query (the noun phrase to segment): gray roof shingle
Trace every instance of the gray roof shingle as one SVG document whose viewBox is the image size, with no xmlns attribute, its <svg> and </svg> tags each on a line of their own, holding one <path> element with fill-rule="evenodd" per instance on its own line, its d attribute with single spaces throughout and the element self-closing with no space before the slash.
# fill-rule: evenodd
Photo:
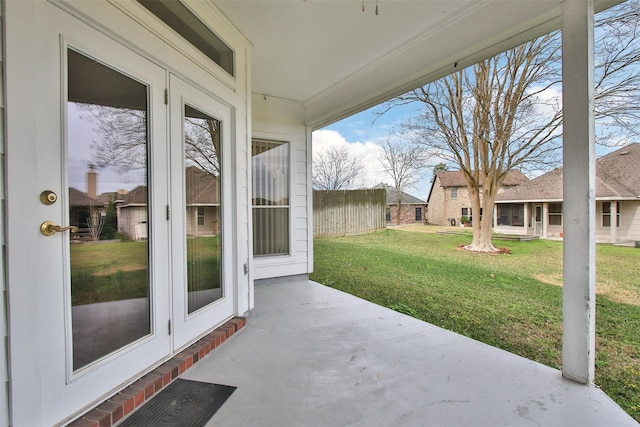
<svg viewBox="0 0 640 427">
<path fill-rule="evenodd" d="M 464 178 L 463 172 L 458 170 L 459 171 L 448 171 L 436 172 L 436 176 L 439 180 L 442 187 L 466 187 L 467 185 Z M 505 186 L 516 186 L 529 181 L 527 177 L 518 170 L 512 170 L 507 175 L 502 185 Z M 482 181 L 480 183 L 482 186 Z"/>
<path fill-rule="evenodd" d="M 596 160 L 596 198 L 603 199 L 637 199 L 640 195 L 640 143 L 633 143 L 604 156 Z M 496 201 L 563 201 L 563 168 L 558 168 L 498 195 Z"/>
<path fill-rule="evenodd" d="M 86 194 L 74 188 L 70 187 L 69 190 L 69 207 L 101 207 L 105 204 L 100 200 L 95 199 L 90 197 Z"/>
<path fill-rule="evenodd" d="M 387 204 L 396 204 L 397 198 L 397 194 L 396 189 L 392 187 L 384 184 L 379 184 L 373 187 L 374 189 L 379 188 L 385 189 L 386 193 L 386 198 Z M 401 204 L 419 204 L 423 205 L 426 204 L 426 201 L 413 196 L 408 194 L 404 192 L 401 192 Z"/>
</svg>

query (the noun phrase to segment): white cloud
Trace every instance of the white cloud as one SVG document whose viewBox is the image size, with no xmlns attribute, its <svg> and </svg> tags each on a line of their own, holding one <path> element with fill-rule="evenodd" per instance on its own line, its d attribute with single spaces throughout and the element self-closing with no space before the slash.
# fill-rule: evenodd
<svg viewBox="0 0 640 427">
<path fill-rule="evenodd" d="M 558 111 L 562 108 L 562 88 L 558 86 L 554 86 L 543 89 L 543 88 L 537 86 L 531 88 L 531 92 L 541 91 L 536 96 L 537 101 L 535 105 L 535 109 L 536 113 L 547 119 L 551 118 Z"/>
<path fill-rule="evenodd" d="M 349 142 L 337 131 L 324 129 L 315 131 L 312 136 L 313 146 L 313 158 L 316 159 L 318 154 L 323 152 L 332 147 L 341 149 L 345 147 L 351 155 L 355 157 L 364 167 L 360 183 L 354 183 L 359 187 L 368 188 L 385 181 L 385 174 L 378 159 L 383 149 L 378 145 L 370 141 L 364 142 Z"/>
</svg>

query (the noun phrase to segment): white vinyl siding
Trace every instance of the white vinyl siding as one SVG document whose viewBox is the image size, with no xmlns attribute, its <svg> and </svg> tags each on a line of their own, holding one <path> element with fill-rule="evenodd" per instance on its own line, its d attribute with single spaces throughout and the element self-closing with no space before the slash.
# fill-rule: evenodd
<svg viewBox="0 0 640 427">
<path fill-rule="evenodd" d="M 254 95 L 252 116 L 253 140 L 288 141 L 290 158 L 289 226 L 289 249 L 287 254 L 270 256 L 254 256 L 251 261 L 253 268 L 253 279 L 259 279 L 306 274 L 310 272 L 312 265 L 313 238 L 311 181 L 307 166 L 311 160 L 311 131 L 304 124 L 304 111 L 300 105 L 292 101 L 270 97 Z M 252 176 L 252 181 L 256 178 Z"/>
</svg>

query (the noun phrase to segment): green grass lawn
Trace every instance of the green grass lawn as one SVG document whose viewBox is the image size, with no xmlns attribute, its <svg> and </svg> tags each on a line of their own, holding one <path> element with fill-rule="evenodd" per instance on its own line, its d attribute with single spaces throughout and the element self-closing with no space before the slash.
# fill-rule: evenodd
<svg viewBox="0 0 640 427">
<path fill-rule="evenodd" d="M 147 257 L 148 249 L 147 242 L 128 242 L 93 244 L 75 244 L 70 246 L 71 256 L 71 274 L 72 306 L 78 305 L 143 297 L 148 296 L 148 264 Z"/>
<path fill-rule="evenodd" d="M 78 305 L 127 299 L 148 297 L 148 243 L 142 242 L 124 241 L 98 244 L 71 244 L 71 274 L 72 306 Z M 220 287 L 219 251 L 217 237 L 187 238 L 188 265 L 187 263 L 188 291 L 196 291 Z"/>
<path fill-rule="evenodd" d="M 456 245 L 470 243 L 470 236 L 451 236 L 395 230 L 384 231 L 352 237 L 315 239 L 313 280 L 522 356 L 556 368 L 561 367 L 562 299 L 562 243 L 542 240 L 525 242 L 495 241 L 495 245 L 510 248 L 511 255 L 493 255 L 472 253 L 459 249 Z M 597 327 L 596 384 L 639 422 L 640 414 L 640 249 L 603 245 L 597 247 Z"/>
</svg>

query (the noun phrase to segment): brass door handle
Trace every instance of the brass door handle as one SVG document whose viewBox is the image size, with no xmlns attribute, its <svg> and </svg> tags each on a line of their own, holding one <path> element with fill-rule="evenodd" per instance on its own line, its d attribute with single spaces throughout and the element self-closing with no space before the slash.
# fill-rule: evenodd
<svg viewBox="0 0 640 427">
<path fill-rule="evenodd" d="M 51 221 L 44 221 L 40 226 L 40 232 L 45 236 L 50 236 L 58 232 L 63 232 L 68 230 L 73 233 L 78 232 L 78 227 L 74 226 L 70 226 L 62 227 L 56 224 Z"/>
</svg>

